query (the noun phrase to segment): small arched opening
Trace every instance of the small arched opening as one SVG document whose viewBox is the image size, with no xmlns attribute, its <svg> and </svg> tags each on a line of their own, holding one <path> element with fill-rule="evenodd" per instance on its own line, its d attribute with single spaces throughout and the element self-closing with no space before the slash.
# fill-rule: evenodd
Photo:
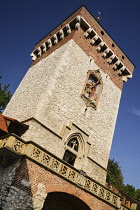
<svg viewBox="0 0 140 210">
<path fill-rule="evenodd" d="M 81 134 L 79 133 L 75 133 L 71 135 L 70 135 L 65 144 L 65 152 L 63 158 L 63 160 L 70 164 L 70 165 L 75 166 L 75 162 L 79 162 L 78 159 L 82 159 L 82 158 L 84 154 L 84 141 Z"/>
</svg>

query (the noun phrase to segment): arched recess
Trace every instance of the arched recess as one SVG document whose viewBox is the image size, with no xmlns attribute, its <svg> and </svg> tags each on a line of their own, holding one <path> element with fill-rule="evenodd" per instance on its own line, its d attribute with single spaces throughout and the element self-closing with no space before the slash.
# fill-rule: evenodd
<svg viewBox="0 0 140 210">
<path fill-rule="evenodd" d="M 48 186 L 47 187 L 47 192 L 49 196 L 49 193 L 58 192 L 64 193 L 70 195 L 72 195 L 83 202 L 88 206 L 90 210 L 96 210 L 94 202 L 94 199 L 91 198 L 93 198 L 92 195 L 89 194 L 85 192 L 81 189 L 74 186 L 68 183 L 68 184 L 63 183 L 61 184 L 51 184 Z M 80 210 L 86 210 L 84 209 L 77 209 Z M 44 208 L 43 210 L 45 210 Z M 46 203 L 46 200 L 45 201 Z M 44 204 L 45 206 L 45 203 Z"/>
<path fill-rule="evenodd" d="M 84 140 L 81 134 L 81 133 L 76 132 L 78 133 L 72 133 L 67 139 L 65 143 L 65 152 L 63 158 L 63 160 L 67 162 L 68 163 L 73 166 L 78 165 L 79 165 L 79 160 L 83 158 L 84 157 L 85 145 Z"/>
<path fill-rule="evenodd" d="M 91 208 L 83 201 L 77 197 L 73 195 L 67 193 L 61 192 L 50 192 L 52 193 L 48 193 L 48 195 L 46 199 L 43 207 L 42 210 L 80 210 L 78 209 L 83 210 L 91 210 Z"/>
</svg>

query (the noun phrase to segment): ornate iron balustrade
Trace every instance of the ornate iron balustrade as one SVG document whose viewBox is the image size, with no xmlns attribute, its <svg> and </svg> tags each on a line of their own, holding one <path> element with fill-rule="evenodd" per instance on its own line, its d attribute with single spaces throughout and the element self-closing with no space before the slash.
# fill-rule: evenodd
<svg viewBox="0 0 140 210">
<path fill-rule="evenodd" d="M 36 143 L 32 142 L 26 142 L 20 138 L 13 134 L 10 134 L 9 136 L 0 139 L 0 150 L 4 149 L 9 150 L 13 153 L 20 155 L 25 155 L 43 166 L 52 171 L 67 179 L 69 181 L 75 184 L 79 187 L 94 195 L 112 205 L 119 209 L 121 206 L 120 196 L 116 194 L 102 185 L 98 183 L 92 179 L 86 176 L 86 173 L 83 171 L 79 171 L 75 169 L 69 165 L 64 163 L 65 162 L 56 157 L 52 155 L 44 149 L 37 145 Z"/>
</svg>

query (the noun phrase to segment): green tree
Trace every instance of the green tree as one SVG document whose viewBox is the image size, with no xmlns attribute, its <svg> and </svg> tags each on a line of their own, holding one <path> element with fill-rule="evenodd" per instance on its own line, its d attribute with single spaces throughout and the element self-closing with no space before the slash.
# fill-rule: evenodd
<svg viewBox="0 0 140 210">
<path fill-rule="evenodd" d="M 136 192 L 135 191 L 135 187 L 131 185 L 127 184 L 127 186 L 126 184 L 123 191 L 126 195 L 130 196 L 130 197 L 135 199 Z"/>
<path fill-rule="evenodd" d="M 10 85 L 8 84 L 9 85 L 5 85 L 3 86 L 1 82 L 0 84 L 0 113 L 4 110 L 12 95 L 11 94 L 9 88 Z M 0 75 L 0 80 L 2 78 Z"/>
<path fill-rule="evenodd" d="M 135 192 L 135 201 L 136 199 L 139 203 L 140 201 L 140 189 L 137 189 Z"/>
<path fill-rule="evenodd" d="M 107 177 L 106 181 L 111 184 L 115 187 L 117 188 L 130 197 L 134 199 L 139 202 L 140 202 L 140 189 L 135 189 L 135 187 L 131 185 L 127 184 L 128 185 L 124 185 L 124 178 L 122 174 L 122 171 L 120 167 L 118 162 L 117 162 L 113 159 L 111 160 L 109 159 L 107 170 L 108 171 L 107 173 Z"/>
<path fill-rule="evenodd" d="M 113 159 L 111 160 L 109 159 L 107 170 L 108 171 L 107 173 L 107 177 L 106 181 L 111 184 L 115 187 L 123 191 L 124 187 L 124 178 L 122 174 L 122 171 L 120 167 L 118 162 L 117 162 Z"/>
</svg>

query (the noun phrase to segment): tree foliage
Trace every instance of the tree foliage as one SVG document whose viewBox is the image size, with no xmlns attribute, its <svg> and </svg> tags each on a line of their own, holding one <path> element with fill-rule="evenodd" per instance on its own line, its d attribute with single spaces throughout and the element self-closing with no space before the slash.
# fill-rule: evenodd
<svg viewBox="0 0 140 210">
<path fill-rule="evenodd" d="M 121 169 L 118 162 L 117 162 L 113 159 L 111 160 L 109 160 L 107 169 L 108 171 L 107 175 L 107 179 L 106 181 L 111 184 L 115 187 L 116 187 L 121 190 L 123 190 L 124 186 L 124 177 L 123 177 Z"/>
<path fill-rule="evenodd" d="M 128 184 L 124 186 L 124 188 L 123 192 L 132 198 L 135 198 L 135 187 L 131 185 Z"/>
<path fill-rule="evenodd" d="M 4 110 L 11 97 L 11 94 L 9 88 L 10 85 L 8 84 L 9 85 L 5 85 L 3 86 L 1 82 L 0 84 L 0 113 Z M 0 80 L 2 78 L 0 75 Z"/>
<path fill-rule="evenodd" d="M 140 189 L 137 189 L 135 192 L 135 198 L 139 203 L 140 201 Z"/>
<path fill-rule="evenodd" d="M 135 187 L 131 185 L 127 184 L 126 186 L 124 183 L 124 179 L 121 168 L 120 167 L 118 162 L 117 162 L 113 159 L 111 160 L 109 160 L 107 170 L 108 170 L 107 174 L 107 178 L 106 181 L 111 184 L 115 187 L 117 188 L 127 195 L 136 200 L 139 202 L 140 202 L 140 189 L 135 189 Z"/>
</svg>

